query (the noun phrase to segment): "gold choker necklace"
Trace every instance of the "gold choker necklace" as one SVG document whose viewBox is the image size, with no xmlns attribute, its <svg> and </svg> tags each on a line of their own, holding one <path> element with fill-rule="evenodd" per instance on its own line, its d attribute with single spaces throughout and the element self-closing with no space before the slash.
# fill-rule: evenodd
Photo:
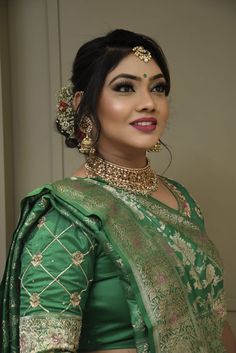
<svg viewBox="0 0 236 353">
<path fill-rule="evenodd" d="M 150 194 L 158 189 L 159 185 L 159 178 L 156 172 L 152 170 L 150 164 L 150 162 L 147 158 L 147 165 L 143 168 L 129 168 L 117 165 L 111 162 L 105 160 L 97 155 L 92 155 L 86 160 L 85 167 L 87 171 L 87 177 L 94 177 L 98 176 L 105 180 L 109 185 L 117 187 L 135 193 L 140 193 L 144 195 Z"/>
</svg>

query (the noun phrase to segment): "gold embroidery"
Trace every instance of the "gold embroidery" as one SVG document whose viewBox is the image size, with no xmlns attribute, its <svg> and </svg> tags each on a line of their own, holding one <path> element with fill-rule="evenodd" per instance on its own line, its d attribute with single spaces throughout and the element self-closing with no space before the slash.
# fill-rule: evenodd
<svg viewBox="0 0 236 353">
<path fill-rule="evenodd" d="M 33 293 L 30 297 L 30 302 L 31 306 L 35 308 L 36 307 L 40 305 L 40 297 L 38 293 Z"/>
<path fill-rule="evenodd" d="M 37 315 L 22 317 L 20 319 L 20 353 L 33 353 L 47 351 L 47 352 L 62 351 L 74 352 L 77 351 L 79 344 L 79 339 L 81 328 L 81 317 L 73 315 L 67 315 L 57 314 L 51 315 Z"/>
<path fill-rule="evenodd" d="M 206 286 L 211 283 L 215 280 L 216 276 L 215 270 L 212 264 L 208 264 L 206 268 Z"/>
<path fill-rule="evenodd" d="M 72 254 L 72 261 L 76 266 L 80 266 L 81 262 L 82 263 L 84 259 L 84 254 L 79 251 L 78 251 Z"/>
<path fill-rule="evenodd" d="M 122 259 L 118 259 L 117 258 L 116 263 L 119 268 L 122 268 L 124 265 Z"/>
<path fill-rule="evenodd" d="M 164 182 L 176 196 L 179 201 L 180 201 L 182 208 L 183 213 L 189 217 L 191 217 L 191 209 L 189 204 L 186 198 L 180 190 L 174 185 L 166 179 L 164 179 Z"/>
<path fill-rule="evenodd" d="M 44 209 L 47 207 L 48 203 L 48 199 L 47 199 L 43 196 L 42 196 L 40 201 L 39 202 L 39 206 L 40 206 Z"/>
<path fill-rule="evenodd" d="M 72 305 L 74 306 L 78 306 L 80 305 L 81 297 L 79 293 L 77 292 L 75 292 L 71 294 L 70 299 Z"/>
<path fill-rule="evenodd" d="M 199 206 L 195 206 L 194 211 L 195 209 L 195 211 L 201 220 L 202 218 L 203 220 L 203 216 L 200 210 Z"/>
<path fill-rule="evenodd" d="M 40 228 L 45 224 L 46 218 L 45 217 L 41 217 L 38 222 L 38 225 L 37 223 L 38 228 Z"/>
<path fill-rule="evenodd" d="M 223 295 L 221 295 L 218 299 L 214 301 L 213 299 L 213 308 L 217 315 L 218 316 L 223 319 L 226 315 L 226 306 L 225 301 Z"/>
<path fill-rule="evenodd" d="M 121 275 L 129 280 L 127 273 L 132 272 L 143 304 L 151 325 L 150 336 L 157 351 L 183 353 L 199 353 L 206 352 L 223 353 L 224 349 L 220 337 L 220 332 L 222 325 L 222 320 L 217 310 L 221 311 L 223 299 L 219 299 L 219 306 L 216 305 L 219 295 L 223 292 L 221 263 L 218 255 L 208 238 L 203 234 L 198 222 L 191 218 L 189 203 L 185 208 L 184 215 L 167 209 L 147 197 L 129 197 L 126 193 L 121 191 L 119 197 L 115 197 L 98 181 L 90 181 L 84 180 L 72 185 L 73 181 L 67 181 L 56 185 L 56 192 L 77 201 L 81 200 L 84 209 L 90 214 L 94 211 L 105 216 L 104 231 L 107 238 L 106 248 L 108 255 L 117 260 L 116 248 L 120 249 L 125 259 Z M 216 274 L 220 279 L 217 289 L 211 282 L 207 288 L 203 287 L 208 262 L 214 266 Z M 134 213 L 134 208 L 144 215 L 144 222 Z M 172 248 L 174 254 L 170 257 L 166 247 Z M 196 258 L 199 264 L 192 276 L 191 270 L 196 267 Z M 180 232 L 173 242 L 174 230 Z M 212 293 L 211 300 L 206 300 L 206 295 Z M 189 213 L 190 217 L 184 217 Z M 132 322 L 136 323 L 136 317 Z M 109 242 L 113 245 L 108 247 Z"/>
<path fill-rule="evenodd" d="M 90 238 L 86 231 L 80 228 L 80 240 L 85 243 L 87 247 L 83 247 L 84 253 L 77 251 L 74 243 L 64 241 L 79 229 L 72 223 L 63 221 L 59 234 L 54 232 L 54 228 L 50 226 L 50 222 L 42 222 L 41 228 L 36 230 L 35 236 L 41 237 L 41 232 L 43 232 L 45 241 L 40 253 L 32 254 L 30 243 L 25 246 L 23 256 L 24 262 L 22 267 L 21 282 L 22 298 L 27 296 L 27 301 L 29 305 L 24 307 L 24 315 L 30 313 L 32 307 L 35 308 L 39 306 L 44 312 L 49 313 L 48 307 L 47 296 L 50 295 L 51 288 L 56 289 L 63 299 L 63 305 L 60 312 L 65 313 L 69 311 L 72 306 L 81 311 L 80 304 L 81 299 L 80 295 L 87 290 L 92 278 L 91 272 L 91 279 L 81 267 L 80 269 L 80 264 L 92 255 L 95 247 L 94 243 Z M 34 290 L 29 281 L 30 276 L 34 280 L 42 276 L 43 271 L 45 280 L 38 290 L 39 283 L 37 283 L 37 293 L 32 293 Z M 80 278 L 80 283 L 71 288 L 66 285 L 67 281 L 66 279 L 69 274 L 76 275 Z M 51 247 L 54 249 L 56 245 L 58 250 L 64 257 L 65 260 L 60 267 L 57 263 L 58 258 L 54 250 L 51 253 Z M 54 301 L 60 301 L 58 296 Z M 78 292 L 73 292 L 79 288 Z M 79 268 L 75 268 L 73 264 Z"/>
<path fill-rule="evenodd" d="M 195 261 L 196 257 L 191 245 L 182 238 L 181 238 L 180 234 L 176 232 L 174 236 L 170 239 L 172 239 L 174 243 L 171 247 L 182 255 L 183 259 L 183 265 L 193 265 Z"/>
<path fill-rule="evenodd" d="M 34 267 L 36 267 L 40 265 L 42 261 L 43 257 L 44 256 L 40 253 L 37 254 L 36 254 L 32 257 L 32 261 L 31 262 Z"/>
</svg>

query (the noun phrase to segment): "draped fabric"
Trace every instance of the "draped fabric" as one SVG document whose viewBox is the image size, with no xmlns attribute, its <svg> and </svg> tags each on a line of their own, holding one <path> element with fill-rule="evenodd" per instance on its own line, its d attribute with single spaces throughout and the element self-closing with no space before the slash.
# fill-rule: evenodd
<svg viewBox="0 0 236 353">
<path fill-rule="evenodd" d="M 88 297 L 94 278 L 93 268 L 98 261 L 98 249 L 101 249 L 112 264 L 123 290 L 125 302 L 129 312 L 134 343 L 138 352 L 163 353 L 225 353 L 221 337 L 225 313 L 222 263 L 214 246 L 206 234 L 202 215 L 200 209 L 183 186 L 164 177 L 163 181 L 177 199 L 179 207 L 177 211 L 151 197 L 128 193 L 123 190 L 109 186 L 99 178 L 85 179 L 71 177 L 34 191 L 22 202 L 22 214 L 13 238 L 4 278 L 1 287 L 1 317 L 2 323 L 1 352 L 10 353 L 20 352 L 78 352 L 81 343 L 86 350 L 86 328 L 82 327 L 82 319 L 84 311 L 89 302 Z M 50 293 L 52 300 L 48 300 L 46 293 Z"/>
</svg>

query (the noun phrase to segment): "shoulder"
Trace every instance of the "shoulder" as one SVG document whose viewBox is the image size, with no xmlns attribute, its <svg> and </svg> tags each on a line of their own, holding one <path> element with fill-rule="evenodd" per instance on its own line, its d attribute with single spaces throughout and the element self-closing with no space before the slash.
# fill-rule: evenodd
<svg viewBox="0 0 236 353">
<path fill-rule="evenodd" d="M 63 229 L 70 229 L 69 234 L 74 232 L 73 228 L 85 229 L 89 232 L 93 231 L 99 227 L 99 223 L 97 219 L 84 210 L 83 200 L 84 196 L 80 189 L 79 184 L 84 181 L 78 180 L 72 187 L 73 178 L 66 178 L 49 184 L 45 184 L 31 191 L 21 202 L 21 214 L 18 226 L 23 227 L 27 224 L 32 227 L 34 224 L 38 230 L 42 227 L 44 233 L 47 228 L 55 234 L 59 232 L 63 232 Z"/>
<path fill-rule="evenodd" d="M 163 182 L 165 182 L 172 185 L 173 186 L 177 189 L 186 192 L 184 193 L 188 193 L 190 195 L 186 187 L 180 182 L 174 179 L 167 177 L 162 176 L 161 178 L 165 181 Z"/>
<path fill-rule="evenodd" d="M 50 183 L 46 183 L 39 186 L 30 191 L 27 195 L 26 193 L 26 197 L 34 196 L 39 194 L 43 192 L 53 192 L 54 190 L 58 190 L 61 188 L 69 188 L 73 186 L 73 188 L 75 184 L 80 185 L 81 187 L 84 185 L 88 185 L 89 183 L 89 179 L 76 176 L 70 176 L 72 177 L 67 177 L 60 179 L 54 181 Z"/>
<path fill-rule="evenodd" d="M 166 184 L 167 183 L 173 189 L 177 192 L 179 192 L 183 194 L 188 200 L 190 203 L 197 204 L 195 198 L 194 199 L 190 192 L 181 182 L 177 181 L 174 179 L 167 177 L 162 177 L 162 178 Z"/>
<path fill-rule="evenodd" d="M 80 226 L 76 223 L 72 217 L 65 215 L 56 208 L 52 207 L 45 213 L 40 215 L 40 218 L 32 226 L 28 234 L 25 244 L 26 246 L 34 248 L 35 252 L 41 252 L 45 247 L 49 246 L 56 251 L 63 250 L 63 249 L 72 253 L 76 251 L 76 249 L 84 249 L 85 252 L 90 248 L 94 246 L 94 240 L 85 224 L 80 223 Z"/>
<path fill-rule="evenodd" d="M 180 182 L 170 178 L 165 177 L 161 177 L 167 185 L 168 184 L 171 188 L 183 202 L 186 202 L 187 206 L 190 209 L 192 218 L 193 218 L 202 222 L 204 222 L 204 217 L 199 205 L 195 198 L 194 198 L 189 190 L 181 183 Z"/>
<path fill-rule="evenodd" d="M 44 184 L 36 188 L 31 191 L 23 198 L 22 202 L 30 201 L 31 203 L 41 199 L 52 199 L 56 197 L 54 196 L 59 196 L 63 198 L 63 196 L 68 200 L 73 199 L 75 196 L 78 201 L 79 196 L 83 195 L 83 187 L 89 183 L 85 179 L 76 177 L 67 177 L 65 178 L 54 181 L 51 183 Z"/>
<path fill-rule="evenodd" d="M 71 254 L 75 253 L 79 249 L 83 252 L 89 251 L 94 248 L 96 241 L 93 235 L 93 228 L 95 228 L 96 224 L 95 220 L 89 219 L 83 215 L 68 202 L 63 199 L 57 199 L 53 192 L 53 188 L 54 182 L 35 189 L 27 195 L 22 206 L 22 214 L 20 222 L 18 226 L 18 233 L 22 233 L 25 244 L 24 248 L 29 254 L 40 253 L 49 246 L 57 252 L 65 251 Z M 62 184 L 64 179 L 60 181 Z"/>
</svg>

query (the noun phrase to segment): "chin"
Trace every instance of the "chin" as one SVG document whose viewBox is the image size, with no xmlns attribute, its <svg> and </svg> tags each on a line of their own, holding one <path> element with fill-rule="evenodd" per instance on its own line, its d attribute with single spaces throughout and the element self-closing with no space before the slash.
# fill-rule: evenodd
<svg viewBox="0 0 236 353">
<path fill-rule="evenodd" d="M 133 148 L 135 148 L 137 152 L 142 153 L 140 152 L 145 153 L 146 153 L 148 149 L 149 150 L 153 145 L 147 145 L 143 146 L 145 145 L 141 145 L 139 146 L 133 146 Z"/>
<path fill-rule="evenodd" d="M 158 140 L 153 141 L 155 142 L 143 144 L 137 147 L 144 150 L 148 150 L 152 148 L 157 142 Z"/>
</svg>

